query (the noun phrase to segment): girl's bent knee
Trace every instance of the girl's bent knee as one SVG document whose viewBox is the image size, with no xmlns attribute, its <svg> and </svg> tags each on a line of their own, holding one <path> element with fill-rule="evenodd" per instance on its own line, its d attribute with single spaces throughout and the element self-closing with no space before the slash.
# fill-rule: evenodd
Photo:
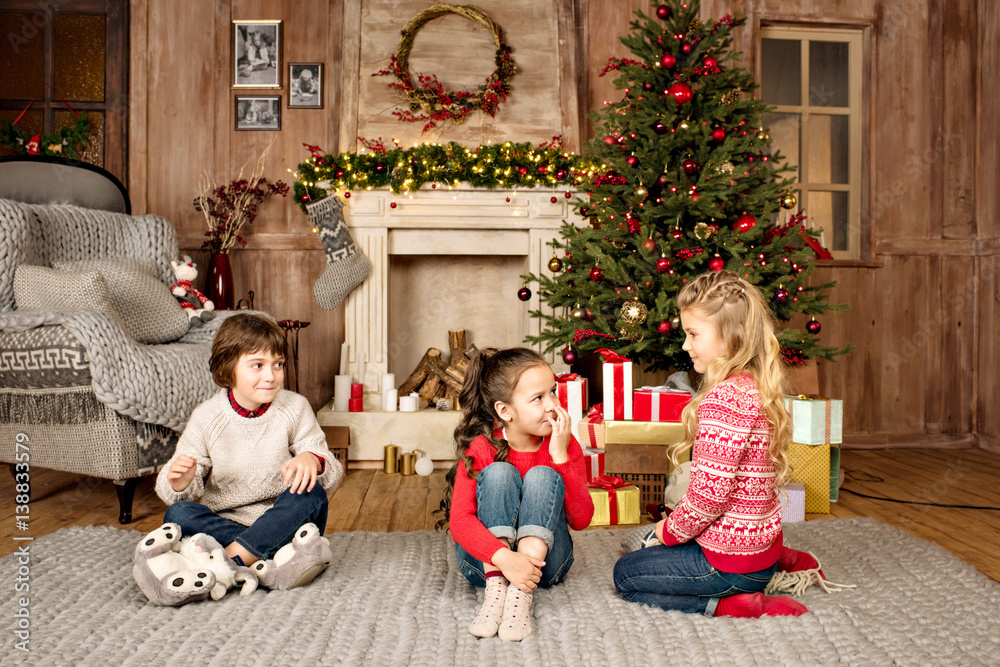
<svg viewBox="0 0 1000 667">
<path fill-rule="evenodd" d="M 537 486 L 547 488 L 554 488 L 560 492 L 565 492 L 565 486 L 563 480 L 559 473 L 554 469 L 548 466 L 539 465 L 528 470 L 524 477 L 523 482 L 525 486 Z"/>
<path fill-rule="evenodd" d="M 477 484 L 494 484 L 507 485 L 512 484 L 520 486 L 521 482 L 521 477 L 519 472 L 512 464 L 505 462 L 494 462 L 485 467 L 477 476 Z"/>
</svg>

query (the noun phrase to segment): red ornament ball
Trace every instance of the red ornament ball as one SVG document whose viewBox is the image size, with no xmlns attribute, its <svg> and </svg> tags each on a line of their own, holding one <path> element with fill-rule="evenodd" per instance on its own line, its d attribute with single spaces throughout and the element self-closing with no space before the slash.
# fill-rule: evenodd
<svg viewBox="0 0 1000 667">
<path fill-rule="evenodd" d="M 686 55 L 691 53 L 693 49 L 693 45 L 688 42 L 682 42 L 681 47 L 681 51 Z"/>
<path fill-rule="evenodd" d="M 693 160 L 689 159 L 685 159 L 682 164 L 684 171 L 688 174 L 694 174 L 698 169 L 697 163 Z"/>
<path fill-rule="evenodd" d="M 709 261 L 709 269 L 712 271 L 720 271 L 724 269 L 725 263 L 721 258 L 715 257 Z"/>
<path fill-rule="evenodd" d="M 302 202 L 306 202 L 310 199 L 308 194 L 304 194 L 300 196 L 300 201 Z"/>
<path fill-rule="evenodd" d="M 530 299 L 532 294 L 530 289 L 526 287 L 523 287 L 518 290 L 517 295 L 518 299 L 522 301 L 526 301 Z"/>
<path fill-rule="evenodd" d="M 589 278 L 594 281 L 599 281 L 603 279 L 603 273 L 599 267 L 593 267 L 589 273 Z"/>
<path fill-rule="evenodd" d="M 509 196 L 508 195 L 505 199 L 507 203 L 508 201 L 508 204 L 511 200 Z"/>
<path fill-rule="evenodd" d="M 344 197 L 345 199 L 349 199 L 351 196 L 351 191 L 350 193 L 349 191 L 344 193 Z"/>
<path fill-rule="evenodd" d="M 638 158 L 633 155 L 629 155 L 626 159 L 627 164 L 632 167 L 635 167 L 639 162 Z"/>
<path fill-rule="evenodd" d="M 549 198 L 551 203 L 556 203 L 557 201 L 557 197 L 553 196 Z"/>
<path fill-rule="evenodd" d="M 658 121 L 652 125 L 652 128 L 655 133 L 659 135 L 662 135 L 666 133 L 668 129 L 666 125 L 659 121 Z"/>
<path fill-rule="evenodd" d="M 547 174 L 547 167 L 545 166 L 539 166 L 537 169 L 538 172 L 543 175 Z"/>
<path fill-rule="evenodd" d="M 568 174 L 568 172 L 564 169 L 558 169 L 556 172 L 556 176 L 557 180 L 564 180 Z"/>
<path fill-rule="evenodd" d="M 658 177 L 656 182 L 659 187 L 664 187 L 668 184 L 669 180 L 669 175 L 665 173 L 661 173 Z"/>
<path fill-rule="evenodd" d="M 592 322 L 595 318 L 594 314 L 590 311 L 588 309 L 585 314 L 584 319 L 589 322 Z"/>
<path fill-rule="evenodd" d="M 518 171 L 521 175 L 525 175 L 527 172 L 527 168 L 523 167 L 519 167 Z"/>
<path fill-rule="evenodd" d="M 787 303 L 789 297 L 789 293 L 783 288 L 779 288 L 774 292 L 774 297 L 777 302 L 781 304 Z"/>
<path fill-rule="evenodd" d="M 656 270 L 661 273 L 666 272 L 670 268 L 671 264 L 670 260 L 665 257 L 661 257 L 656 260 L 655 266 Z"/>
<path fill-rule="evenodd" d="M 664 335 L 670 332 L 672 327 L 671 323 L 667 320 L 662 320 L 657 326 L 657 332 L 662 335 Z"/>
<path fill-rule="evenodd" d="M 666 5 L 659 5 L 656 9 L 656 14 L 659 19 L 663 20 L 667 20 L 672 16 L 672 11 L 670 7 Z"/>
<path fill-rule="evenodd" d="M 342 169 L 337 169 L 335 173 L 335 177 L 339 180 L 342 180 L 346 172 Z"/>
<path fill-rule="evenodd" d="M 693 97 L 693 93 L 691 87 L 687 84 L 678 82 L 673 84 L 668 88 L 667 93 L 668 97 L 672 97 L 678 106 L 680 106 L 691 101 Z"/>
<path fill-rule="evenodd" d="M 660 63 L 662 67 L 666 69 L 670 69 L 674 67 L 676 63 L 676 58 L 670 53 L 664 53 L 660 59 Z"/>
<path fill-rule="evenodd" d="M 755 217 L 749 215 L 745 213 L 738 217 L 734 225 L 734 229 L 739 233 L 744 233 L 754 227 L 757 221 Z"/>
<path fill-rule="evenodd" d="M 811 334 L 818 334 L 821 330 L 821 323 L 812 318 L 806 325 L 807 331 Z"/>
<path fill-rule="evenodd" d="M 657 249 L 658 245 L 656 241 L 652 238 L 648 238 L 645 242 L 644 246 L 646 250 L 651 251 Z"/>
<path fill-rule="evenodd" d="M 684 235 L 682 231 L 679 229 L 675 228 L 671 233 L 674 239 L 680 239 Z"/>
<path fill-rule="evenodd" d="M 703 63 L 705 69 L 713 69 L 718 67 L 718 61 L 715 57 L 711 56 L 705 56 Z"/>
<path fill-rule="evenodd" d="M 611 135 L 606 135 L 603 139 L 603 140 L 606 144 L 613 145 L 617 143 L 617 142 L 616 138 Z"/>
<path fill-rule="evenodd" d="M 390 207 L 394 209 L 397 207 L 397 202 L 393 201 L 390 203 Z"/>
<path fill-rule="evenodd" d="M 571 198 L 572 194 L 571 192 L 565 192 L 564 195 L 564 197 L 568 199 Z"/>
<path fill-rule="evenodd" d="M 643 90 L 646 92 L 652 92 L 655 88 L 653 84 L 648 82 L 647 82 L 643 84 Z"/>
<path fill-rule="evenodd" d="M 566 347 L 562 352 L 562 358 L 565 363 L 571 365 L 577 362 L 577 352 L 570 347 Z"/>
<path fill-rule="evenodd" d="M 712 139 L 717 142 L 721 142 L 725 140 L 726 135 L 725 133 L 725 129 L 720 127 L 713 129 L 712 134 Z"/>
</svg>

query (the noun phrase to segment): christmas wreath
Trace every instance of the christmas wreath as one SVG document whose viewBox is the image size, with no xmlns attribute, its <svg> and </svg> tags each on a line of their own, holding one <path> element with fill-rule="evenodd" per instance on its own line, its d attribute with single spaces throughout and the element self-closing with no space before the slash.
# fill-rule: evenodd
<svg viewBox="0 0 1000 667">
<path fill-rule="evenodd" d="M 43 137 L 39 133 L 32 136 L 26 131 L 16 126 L 16 122 L 12 123 L 5 120 L 0 120 L 0 145 L 14 150 L 16 154 L 58 156 L 76 160 L 89 143 L 90 127 L 86 113 L 78 114 L 71 126 L 64 126 L 54 133 Z"/>
<path fill-rule="evenodd" d="M 409 122 L 427 121 L 422 131 L 435 127 L 437 122 L 450 119 L 458 125 L 475 110 L 481 110 L 494 117 L 501 101 L 505 101 L 510 91 L 509 81 L 517 71 L 511 55 L 511 47 L 504 41 L 502 29 L 492 21 L 486 13 L 472 6 L 438 4 L 420 12 L 403 28 L 396 54 L 391 57 L 390 66 L 371 76 L 393 75 L 398 81 L 389 84 L 389 88 L 394 88 L 402 92 L 410 102 L 410 109 L 392 112 L 402 121 Z M 417 74 L 417 85 L 414 85 L 408 62 L 414 39 L 419 29 L 429 21 L 448 14 L 458 15 L 482 25 L 491 31 L 496 45 L 494 71 L 476 91 L 447 91 L 434 75 Z"/>
</svg>

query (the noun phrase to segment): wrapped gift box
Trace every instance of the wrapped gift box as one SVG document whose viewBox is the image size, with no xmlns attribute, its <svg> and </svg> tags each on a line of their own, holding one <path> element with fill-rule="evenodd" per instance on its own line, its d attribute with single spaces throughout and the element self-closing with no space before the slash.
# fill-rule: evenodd
<svg viewBox="0 0 1000 667">
<path fill-rule="evenodd" d="M 803 483 L 805 490 L 805 511 L 811 513 L 829 513 L 830 495 L 830 455 L 831 449 L 829 444 L 815 445 L 810 445 L 793 442 L 789 445 L 788 456 L 793 470 L 789 481 Z"/>
<path fill-rule="evenodd" d="M 603 476 L 591 482 L 590 494 L 594 503 L 594 514 L 590 526 L 638 524 L 640 520 L 640 489 L 633 485 L 624 484 L 623 479 Z"/>
<path fill-rule="evenodd" d="M 839 497 L 840 475 L 840 465 L 841 451 L 839 446 L 831 446 L 830 451 L 830 502 L 837 502 Z"/>
<path fill-rule="evenodd" d="M 571 432 L 580 441 L 579 424 L 589 406 L 587 379 L 580 377 L 574 373 L 556 374 L 558 396 L 561 406 L 568 411 L 571 419 Z"/>
<path fill-rule="evenodd" d="M 806 493 L 804 484 L 800 482 L 789 482 L 785 487 L 784 491 L 779 493 L 779 497 L 781 504 L 781 515 L 782 523 L 797 523 L 805 520 L 805 511 Z"/>
<path fill-rule="evenodd" d="M 605 447 L 606 457 L 605 463 L 608 474 L 617 475 L 624 473 L 644 473 L 669 474 L 673 467 L 669 459 L 667 446 L 659 445 L 611 443 L 606 443 Z"/>
<path fill-rule="evenodd" d="M 843 401 L 815 396 L 786 396 L 786 406 L 792 418 L 793 428 L 792 441 L 806 445 L 837 444 L 842 443 Z"/>
<path fill-rule="evenodd" d="M 608 419 L 629 420 L 633 418 L 633 404 L 632 362 L 612 351 L 605 348 L 596 350 L 605 358 L 602 364 L 603 380 L 603 395 L 604 413 Z"/>
<path fill-rule="evenodd" d="M 597 448 L 584 448 L 583 452 L 585 469 L 587 480 L 589 482 L 595 478 L 605 474 L 605 451 Z"/>
<path fill-rule="evenodd" d="M 604 424 L 605 443 L 630 444 L 669 445 L 684 439 L 684 425 L 678 422 L 651 422 L 606 420 Z"/>
<path fill-rule="evenodd" d="M 641 387 L 633 392 L 633 418 L 638 421 L 646 421 L 679 422 L 684 408 L 693 398 L 690 393 L 671 389 L 667 387 Z"/>
<path fill-rule="evenodd" d="M 586 417 L 578 423 L 578 429 L 579 433 L 577 439 L 583 448 L 603 448 L 605 441 L 605 429 L 602 408 L 602 404 L 597 404 L 591 408 Z"/>
</svg>

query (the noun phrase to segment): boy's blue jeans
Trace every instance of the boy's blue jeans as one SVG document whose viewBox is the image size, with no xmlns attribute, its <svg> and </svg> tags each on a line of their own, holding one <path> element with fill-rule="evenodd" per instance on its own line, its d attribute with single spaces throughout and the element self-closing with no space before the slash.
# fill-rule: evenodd
<svg viewBox="0 0 1000 667">
<path fill-rule="evenodd" d="M 279 495 L 272 506 L 250 526 L 245 526 L 222 517 L 203 505 L 189 501 L 177 501 L 168 508 L 163 522 L 180 524 L 182 534 L 187 536 L 199 533 L 208 534 L 225 547 L 235 541 L 260 560 L 268 560 L 283 546 L 291 542 L 296 530 L 306 523 L 315 523 L 323 535 L 327 521 L 328 503 L 326 490 L 317 482 L 311 491 L 296 495 L 287 490 Z"/>
<path fill-rule="evenodd" d="M 476 497 L 478 518 L 491 533 L 499 538 L 507 538 L 515 551 L 518 539 L 528 536 L 539 537 L 545 541 L 549 548 L 538 587 L 548 588 L 562 580 L 573 563 L 573 545 L 567 526 L 564 506 L 565 498 L 565 487 L 561 476 L 550 466 L 537 466 L 530 469 L 523 478 L 511 463 L 495 462 L 482 469 L 477 478 Z M 485 587 L 483 563 L 472 556 L 456 543 L 455 547 L 460 571 L 476 587 Z"/>
<path fill-rule="evenodd" d="M 741 593 L 763 592 L 776 570 L 777 563 L 763 570 L 747 574 L 733 574 L 719 571 L 708 562 L 699 544 L 692 541 L 675 546 L 657 545 L 626 554 L 617 561 L 614 568 L 614 584 L 618 593 L 628 600 L 672 610 L 713 616 L 720 599 Z"/>
</svg>

